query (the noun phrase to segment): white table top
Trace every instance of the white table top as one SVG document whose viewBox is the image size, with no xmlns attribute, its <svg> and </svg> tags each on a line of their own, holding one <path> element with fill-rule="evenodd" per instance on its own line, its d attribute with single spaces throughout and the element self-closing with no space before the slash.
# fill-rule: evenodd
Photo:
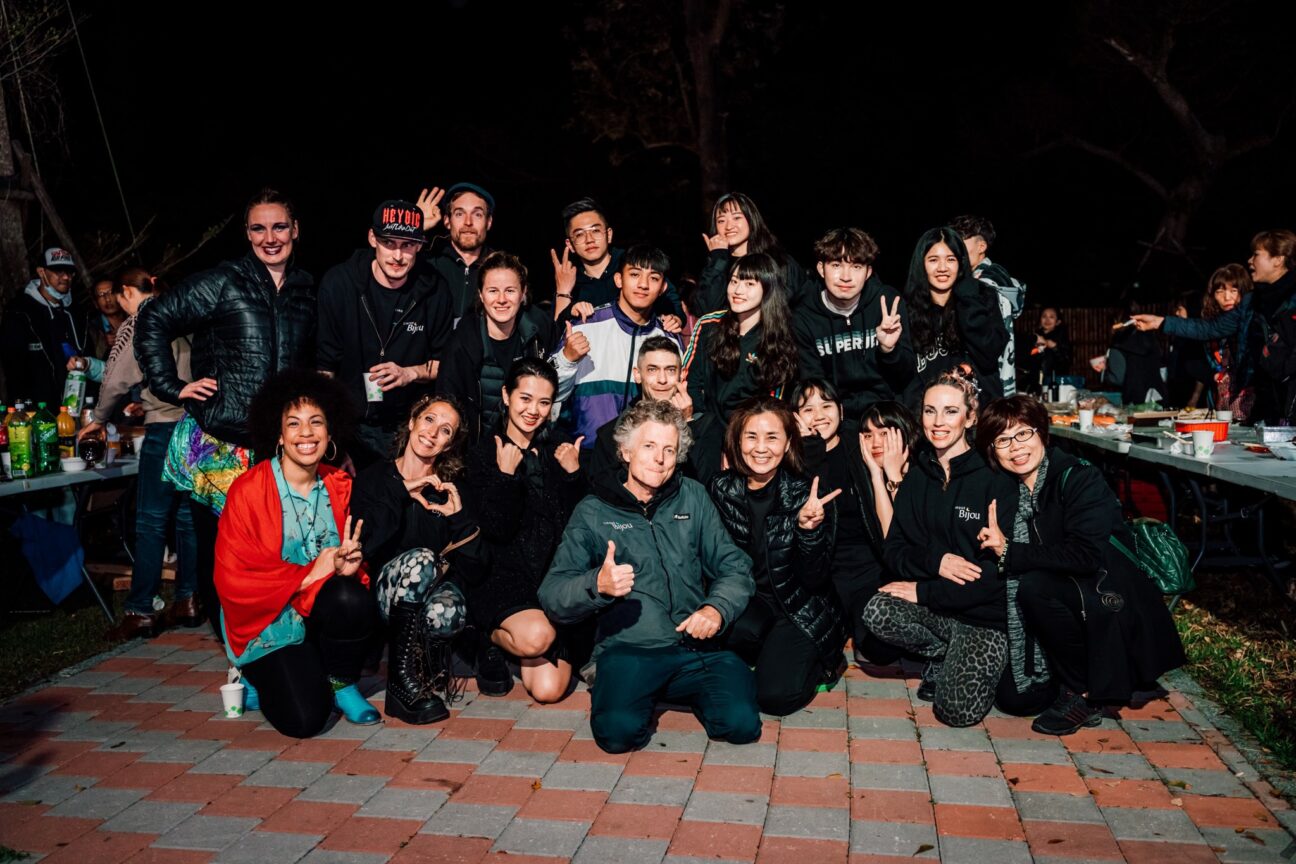
<svg viewBox="0 0 1296 864">
<path fill-rule="evenodd" d="M 31 478 L 18 479 L 8 482 L 0 482 L 0 498 L 32 492 L 51 490 L 95 481 L 138 475 L 138 457 L 125 457 L 115 460 L 113 464 L 95 469 L 76 472 L 58 472 Z"/>
</svg>

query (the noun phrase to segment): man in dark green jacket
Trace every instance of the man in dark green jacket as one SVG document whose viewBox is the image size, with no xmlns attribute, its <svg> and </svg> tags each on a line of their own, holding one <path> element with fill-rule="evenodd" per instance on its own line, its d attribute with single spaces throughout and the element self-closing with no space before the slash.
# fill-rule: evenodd
<svg viewBox="0 0 1296 864">
<path fill-rule="evenodd" d="M 607 752 L 620 753 L 644 746 L 649 740 L 654 704 L 658 699 L 693 707 L 710 737 L 737 743 L 756 741 L 761 731 L 752 672 L 736 655 L 711 641 L 741 614 L 754 591 L 750 558 L 733 543 L 703 486 L 676 473 L 676 463 L 685 457 L 692 438 L 682 413 L 667 401 L 642 400 L 623 413 L 617 422 L 615 438 L 625 467 L 612 478 L 604 472 L 594 480 L 594 491 L 576 507 L 538 596 L 545 611 L 557 623 L 573 623 L 597 614 L 591 725 L 596 742 Z"/>
</svg>

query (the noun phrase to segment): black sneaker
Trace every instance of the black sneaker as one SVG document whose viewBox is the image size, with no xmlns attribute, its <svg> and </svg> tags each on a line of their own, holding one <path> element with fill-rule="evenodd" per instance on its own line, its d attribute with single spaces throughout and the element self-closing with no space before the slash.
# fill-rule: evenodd
<svg viewBox="0 0 1296 864">
<path fill-rule="evenodd" d="M 930 702 L 934 701 L 936 689 L 936 679 L 941 668 L 932 660 L 924 666 L 920 683 L 915 695 L 921 701 Z"/>
<path fill-rule="evenodd" d="M 1101 723 L 1103 716 L 1103 708 L 1090 702 L 1082 695 L 1068 690 L 1064 688 L 1053 704 L 1033 721 L 1031 729 L 1041 734 L 1062 736 L 1072 734 L 1084 727 L 1094 727 Z"/>
<path fill-rule="evenodd" d="M 489 637 L 483 634 L 479 643 L 476 660 L 476 681 L 480 694 L 487 696 L 503 696 L 508 694 L 514 686 L 513 678 L 506 661 L 506 654 L 500 647 L 489 641 Z"/>
</svg>

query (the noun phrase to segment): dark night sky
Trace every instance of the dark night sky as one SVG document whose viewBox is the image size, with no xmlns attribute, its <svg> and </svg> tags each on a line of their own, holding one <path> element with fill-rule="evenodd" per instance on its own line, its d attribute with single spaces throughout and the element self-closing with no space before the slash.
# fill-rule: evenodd
<svg viewBox="0 0 1296 864">
<path fill-rule="evenodd" d="M 384 197 L 415 196 L 420 186 L 472 179 L 492 189 L 500 205 L 490 243 L 522 253 L 542 294 L 552 285 L 546 249 L 560 241 L 557 211 L 570 200 L 591 193 L 609 207 L 620 242 L 657 241 L 684 267 L 696 266 L 703 256 L 696 166 L 688 156 L 639 155 L 614 168 L 588 130 L 575 123 L 569 27 L 596 4 L 508 4 L 478 1 L 350 7 L 348 14 L 320 13 L 314 4 L 166 4 L 81 0 L 82 36 L 135 222 L 159 213 L 156 234 L 185 243 L 269 182 L 297 198 L 303 229 L 302 262 L 318 275 L 360 243 L 374 205 Z M 1034 300 L 1080 305 L 1114 300 L 1159 216 L 1159 206 L 1140 186 L 1110 166 L 1065 150 L 1024 158 L 1051 130 L 1081 123 L 1108 142 L 1130 142 L 1158 169 L 1179 159 L 1163 113 L 1142 81 L 1087 46 L 1083 16 L 1066 5 L 1025 19 L 963 6 L 881 10 L 878 4 L 825 3 L 790 7 L 771 55 L 727 84 L 732 187 L 750 193 L 794 256 L 810 265 L 810 241 L 827 226 L 858 223 L 880 239 L 882 278 L 900 285 L 916 234 L 963 211 L 982 211 L 996 221 L 1001 238 L 993 254 L 1035 290 Z M 75 44 L 56 64 L 66 106 L 67 152 L 38 141 L 45 176 L 75 234 L 125 227 Z M 1191 237 L 1206 268 L 1246 256 L 1249 236 L 1260 228 L 1291 225 L 1292 135 L 1230 168 L 1217 186 Z M 1263 73 L 1266 57 L 1284 55 L 1290 5 L 1245 3 L 1234 54 Z M 1292 90 L 1291 72 L 1272 98 L 1250 99 L 1263 110 L 1219 115 L 1232 124 L 1271 123 Z M 241 233 L 233 226 L 184 267 L 189 270 L 243 251 Z M 1161 280 L 1152 291 L 1200 287 L 1202 282 Z M 1203 78 L 1231 81 L 1229 70 L 1207 68 Z M 1187 45 L 1185 56 L 1213 50 L 1209 44 Z M 1244 103 L 1254 86 L 1220 104 Z"/>
</svg>

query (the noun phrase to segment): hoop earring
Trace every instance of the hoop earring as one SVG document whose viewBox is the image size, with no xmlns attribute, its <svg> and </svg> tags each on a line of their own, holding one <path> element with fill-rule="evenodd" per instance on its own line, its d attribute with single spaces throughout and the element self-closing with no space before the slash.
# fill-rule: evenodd
<svg viewBox="0 0 1296 864">
<path fill-rule="evenodd" d="M 282 443 L 277 444 L 275 449 L 275 453 L 277 457 L 282 459 L 284 451 Z"/>
<path fill-rule="evenodd" d="M 336 458 L 338 454 L 338 450 L 336 440 L 330 440 L 330 444 L 333 449 L 333 454 L 329 456 L 326 449 L 325 460 L 328 461 L 332 461 Z"/>
</svg>

